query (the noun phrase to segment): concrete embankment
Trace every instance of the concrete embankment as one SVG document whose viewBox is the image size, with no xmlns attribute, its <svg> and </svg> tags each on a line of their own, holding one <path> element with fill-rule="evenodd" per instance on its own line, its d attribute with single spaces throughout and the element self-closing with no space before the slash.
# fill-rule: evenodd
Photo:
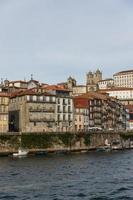
<svg viewBox="0 0 133 200">
<path fill-rule="evenodd" d="M 92 133 L 94 132 L 83 133 L 85 132 L 77 133 L 71 133 L 65 132 L 67 133 L 6 133 L 0 134 L 0 155 L 7 155 L 12 154 L 12 153 L 17 151 L 19 147 L 21 147 L 29 150 L 29 152 L 34 154 L 37 153 L 44 153 L 65 152 L 81 152 L 94 150 L 98 148 L 99 147 L 105 146 L 105 141 L 107 140 L 111 147 L 112 147 L 117 144 L 120 149 L 124 149 L 128 148 L 128 149 L 132 147 L 133 133 L 133 132 L 98 132 Z"/>
</svg>

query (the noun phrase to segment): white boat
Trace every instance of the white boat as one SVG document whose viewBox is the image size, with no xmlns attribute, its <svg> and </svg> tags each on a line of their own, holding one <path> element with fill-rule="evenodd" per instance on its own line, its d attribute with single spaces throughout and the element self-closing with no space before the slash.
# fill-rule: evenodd
<svg viewBox="0 0 133 200">
<path fill-rule="evenodd" d="M 20 157 L 25 156 L 30 152 L 28 150 L 24 149 L 18 149 L 18 153 L 13 153 L 14 158 L 15 157 Z"/>
</svg>

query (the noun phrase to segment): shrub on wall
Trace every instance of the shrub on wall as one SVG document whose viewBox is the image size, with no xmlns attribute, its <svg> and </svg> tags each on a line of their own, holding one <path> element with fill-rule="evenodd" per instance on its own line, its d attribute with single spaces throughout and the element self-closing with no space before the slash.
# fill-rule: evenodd
<svg viewBox="0 0 133 200">
<path fill-rule="evenodd" d="M 1 144 L 5 144 L 5 146 L 19 147 L 20 145 L 19 139 L 18 136 L 12 135 L 0 135 L 0 142 Z"/>
<path fill-rule="evenodd" d="M 64 145 L 68 147 L 71 146 L 72 142 L 72 141 L 74 138 L 74 134 L 68 133 L 64 133 L 66 134 L 58 134 L 58 137 L 59 139 Z"/>
<path fill-rule="evenodd" d="M 53 135 L 51 134 L 29 134 L 27 135 L 22 135 L 21 141 L 22 145 L 22 147 L 27 148 L 50 148 L 52 146 L 53 142 Z"/>
<path fill-rule="evenodd" d="M 120 134 L 120 137 L 125 140 L 132 139 L 133 139 L 133 133 L 126 133 L 124 134 Z"/>
<path fill-rule="evenodd" d="M 84 142 L 86 146 L 90 145 L 90 134 L 85 134 L 84 137 Z"/>
</svg>

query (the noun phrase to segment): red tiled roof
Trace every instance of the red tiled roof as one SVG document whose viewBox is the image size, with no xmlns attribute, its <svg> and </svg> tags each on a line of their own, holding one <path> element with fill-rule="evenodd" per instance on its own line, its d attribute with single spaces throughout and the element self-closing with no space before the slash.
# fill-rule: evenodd
<svg viewBox="0 0 133 200">
<path fill-rule="evenodd" d="M 104 95 L 97 92 L 90 92 L 86 93 L 76 97 L 74 98 L 82 97 L 80 98 L 94 99 L 98 99 L 107 100 L 107 95 Z"/>
<path fill-rule="evenodd" d="M 0 97 L 9 97 L 10 95 L 9 94 L 4 92 L 0 92 Z"/>
<path fill-rule="evenodd" d="M 87 108 L 89 103 L 89 100 L 99 99 L 100 100 L 107 100 L 109 99 L 113 101 L 117 99 L 110 97 L 106 95 L 101 94 L 97 92 L 87 92 L 89 93 L 85 93 L 85 94 L 74 97 L 73 98 L 74 102 L 74 106 L 77 108 Z"/>
<path fill-rule="evenodd" d="M 89 100 L 84 98 L 75 98 L 74 96 L 73 100 L 75 109 L 76 108 L 88 108 L 89 106 Z"/>
<path fill-rule="evenodd" d="M 22 90 L 11 93 L 10 96 L 12 98 L 20 96 L 31 95 L 39 95 L 37 96 L 43 95 L 45 95 L 48 96 L 46 95 L 50 96 L 54 96 L 54 95 L 47 92 L 41 92 L 41 93 L 37 91 L 35 91 L 32 89 L 27 89 L 29 90 L 22 91 Z"/>
<path fill-rule="evenodd" d="M 58 85 L 49 85 L 44 87 L 48 90 L 64 91 L 69 91 L 67 92 L 71 91 L 67 89 L 62 86 Z M 42 85 L 42 87 L 43 87 L 43 86 Z"/>
</svg>

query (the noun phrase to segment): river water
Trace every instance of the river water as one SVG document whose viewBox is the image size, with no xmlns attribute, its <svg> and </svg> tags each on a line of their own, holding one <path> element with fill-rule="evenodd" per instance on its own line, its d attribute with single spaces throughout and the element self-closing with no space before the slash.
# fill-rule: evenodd
<svg viewBox="0 0 133 200">
<path fill-rule="evenodd" d="M 82 200 L 122 200 L 133 200 L 133 150 L 128 151 L 104 152 L 94 152 L 82 154 L 57 155 L 41 156 L 30 156 L 26 158 L 18 158 L 6 157 L 0 158 L 0 199 L 13 200 Z"/>
</svg>

